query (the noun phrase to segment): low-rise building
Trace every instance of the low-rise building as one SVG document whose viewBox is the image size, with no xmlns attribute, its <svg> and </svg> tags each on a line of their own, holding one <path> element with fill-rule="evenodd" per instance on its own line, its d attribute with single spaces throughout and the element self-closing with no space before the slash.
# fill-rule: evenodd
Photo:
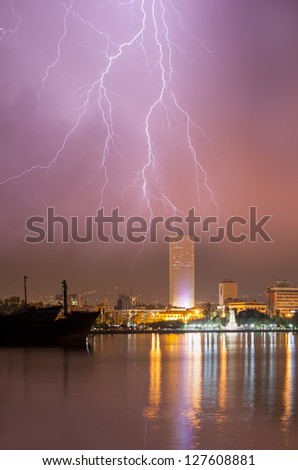
<svg viewBox="0 0 298 470">
<path fill-rule="evenodd" d="M 268 311 L 270 316 L 278 314 L 282 316 L 288 317 L 292 317 L 298 310 L 298 287 L 294 287 L 286 281 L 278 281 L 271 286 L 267 288 L 267 303 Z"/>
<path fill-rule="evenodd" d="M 228 302 L 228 308 L 235 311 L 235 313 L 240 313 L 241 311 L 250 310 L 256 310 L 260 312 L 261 313 L 266 314 L 267 312 L 267 304 L 263 302 L 251 301 L 236 300 L 234 301 Z"/>
<path fill-rule="evenodd" d="M 131 324 L 145 324 L 166 321 L 181 321 L 187 323 L 192 320 L 198 319 L 202 319 L 204 316 L 202 310 L 197 308 L 191 309 L 180 308 L 164 309 L 147 309 L 143 307 L 135 307 L 137 308 L 123 310 L 115 312 L 115 323 L 122 323 L 124 320 Z"/>
</svg>

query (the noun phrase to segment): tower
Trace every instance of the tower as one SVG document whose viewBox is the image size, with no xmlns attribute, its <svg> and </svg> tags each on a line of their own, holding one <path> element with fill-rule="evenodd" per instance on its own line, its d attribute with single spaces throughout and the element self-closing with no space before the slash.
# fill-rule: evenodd
<svg viewBox="0 0 298 470">
<path fill-rule="evenodd" d="M 171 242 L 169 245 L 169 302 L 171 306 L 177 307 L 192 308 L 195 304 L 195 286 L 194 243 L 189 236 L 185 235 L 179 242 Z"/>
<path fill-rule="evenodd" d="M 236 299 L 238 294 L 237 290 L 237 282 L 230 280 L 225 280 L 219 283 L 219 304 L 220 306 L 224 306 L 228 299 Z"/>
<path fill-rule="evenodd" d="M 226 279 L 219 283 L 219 306 L 221 309 L 221 314 L 224 315 L 225 313 L 225 309 L 226 303 L 230 300 L 235 299 L 233 300 L 237 299 L 238 293 L 238 289 L 237 282 L 234 281 L 229 279 Z"/>
</svg>

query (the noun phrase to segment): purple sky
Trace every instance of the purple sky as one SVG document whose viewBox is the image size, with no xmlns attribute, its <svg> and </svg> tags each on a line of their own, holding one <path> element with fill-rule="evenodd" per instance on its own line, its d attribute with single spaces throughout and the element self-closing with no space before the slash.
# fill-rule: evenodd
<svg viewBox="0 0 298 470">
<path fill-rule="evenodd" d="M 257 206 L 259 215 L 272 214 L 273 218 L 266 227 L 274 242 L 232 244 L 227 241 L 213 246 L 205 240 L 196 249 L 197 271 L 197 300 L 216 300 L 218 281 L 227 277 L 238 280 L 240 294 L 258 298 L 263 295 L 267 284 L 285 278 L 298 285 L 296 249 L 297 240 L 298 56 L 298 3 L 294 0 L 251 0 L 245 3 L 234 0 L 72 0 L 59 1 L 53 0 L 2 0 L 0 6 L 1 106 L 0 139 L 1 268 L 0 297 L 22 293 L 22 278 L 25 273 L 30 279 L 30 297 L 59 292 L 60 282 L 65 277 L 72 291 L 83 292 L 95 289 L 101 299 L 114 284 L 127 293 L 129 289 L 149 300 L 168 301 L 168 246 L 164 243 L 143 246 L 130 243 L 105 245 L 98 241 L 88 244 L 25 244 L 26 219 L 34 215 L 46 216 L 46 207 L 54 207 L 57 215 L 81 217 L 93 215 L 100 206 L 108 213 L 117 206 L 123 216 L 173 215 L 175 206 L 178 215 L 193 207 L 201 217 L 218 215 L 221 225 L 232 215 L 247 217 L 249 206 Z"/>
</svg>

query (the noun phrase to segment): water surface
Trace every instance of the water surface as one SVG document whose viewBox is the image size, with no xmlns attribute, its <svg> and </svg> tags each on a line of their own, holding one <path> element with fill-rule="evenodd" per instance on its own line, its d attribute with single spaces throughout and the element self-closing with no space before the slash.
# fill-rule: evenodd
<svg viewBox="0 0 298 470">
<path fill-rule="evenodd" d="M 181 334 L 103 335 L 94 337 L 92 353 L 59 349 L 0 349 L 0 449 L 297 449 L 298 439 L 297 391 L 298 379 L 297 369 L 298 335 L 291 333 L 187 333 Z"/>
</svg>

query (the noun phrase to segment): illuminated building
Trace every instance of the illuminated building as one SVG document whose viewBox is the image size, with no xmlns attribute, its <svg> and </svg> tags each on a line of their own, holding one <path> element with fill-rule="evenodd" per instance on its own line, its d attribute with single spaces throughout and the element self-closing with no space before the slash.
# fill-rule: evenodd
<svg viewBox="0 0 298 470">
<path fill-rule="evenodd" d="M 153 323 L 158 322 L 181 321 L 186 324 L 193 320 L 203 319 L 204 315 L 201 309 L 194 308 L 194 309 L 177 308 L 165 309 L 149 309 L 141 307 L 136 307 L 136 308 L 118 311 L 115 311 L 115 322 L 120 323 L 127 320 L 130 325 L 145 324 Z"/>
<path fill-rule="evenodd" d="M 175 242 L 169 244 L 169 304 L 175 307 L 192 308 L 195 303 L 195 277 L 194 254 L 194 243 L 188 236 L 184 236 L 182 240 Z"/>
<path fill-rule="evenodd" d="M 234 301 L 229 301 L 228 300 L 227 305 L 230 310 L 234 310 L 238 313 L 242 311 L 249 310 L 256 310 L 264 314 L 268 313 L 267 312 L 267 307 L 266 303 L 253 301 L 246 301 L 236 300 Z"/>
<path fill-rule="evenodd" d="M 286 316 L 290 317 L 296 312 L 298 312 L 298 287 L 291 286 L 288 282 L 284 281 L 277 281 L 274 285 L 267 288 L 267 301 L 268 311 L 270 316 L 278 314 L 282 316 Z"/>
</svg>

